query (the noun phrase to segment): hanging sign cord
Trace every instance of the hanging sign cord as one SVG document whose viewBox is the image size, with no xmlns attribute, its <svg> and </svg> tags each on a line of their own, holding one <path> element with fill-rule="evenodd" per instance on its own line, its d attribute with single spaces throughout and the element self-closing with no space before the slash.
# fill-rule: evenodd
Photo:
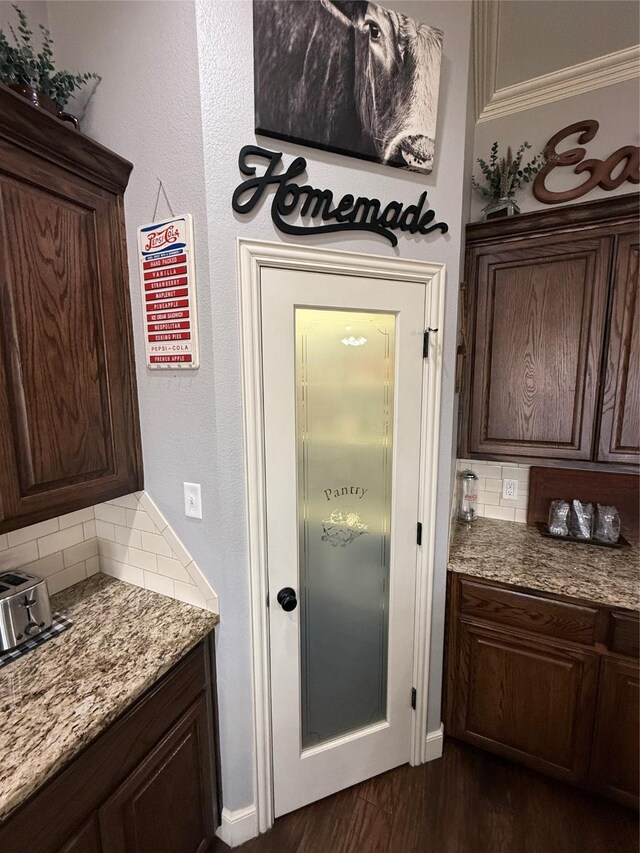
<svg viewBox="0 0 640 853">
<path fill-rule="evenodd" d="M 158 188 L 152 220 L 155 221 L 161 192 L 162 191 L 168 208 L 172 217 L 176 216 L 175 215 L 173 209 L 169 200 L 167 194 L 166 190 L 161 179 L 158 176 Z"/>
</svg>

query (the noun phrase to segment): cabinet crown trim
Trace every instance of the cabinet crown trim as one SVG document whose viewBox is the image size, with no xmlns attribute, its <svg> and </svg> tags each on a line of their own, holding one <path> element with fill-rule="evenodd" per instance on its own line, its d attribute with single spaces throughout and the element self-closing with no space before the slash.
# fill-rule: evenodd
<svg viewBox="0 0 640 853">
<path fill-rule="evenodd" d="M 563 228 L 574 230 L 581 225 L 589 225 L 616 224 L 640 219 L 640 193 L 630 193 L 609 199 L 603 199 L 558 207 L 551 210 L 534 211 L 516 216 L 494 220 L 466 224 L 466 243 L 468 247 L 494 241 L 503 243 L 512 239 L 525 237 L 530 238 L 541 232 L 552 230 L 556 233 L 562 233 Z"/>
<path fill-rule="evenodd" d="M 4 85 L 0 85 L 0 139 L 19 146 L 80 176 L 103 188 L 122 193 L 126 188 L 133 165 L 128 161 L 40 108 L 35 106 L 23 97 L 13 92 Z"/>
</svg>

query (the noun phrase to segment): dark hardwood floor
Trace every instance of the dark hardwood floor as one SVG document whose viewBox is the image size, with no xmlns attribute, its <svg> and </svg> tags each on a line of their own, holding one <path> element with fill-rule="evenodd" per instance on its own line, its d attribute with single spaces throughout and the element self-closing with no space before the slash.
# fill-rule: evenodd
<svg viewBox="0 0 640 853">
<path fill-rule="evenodd" d="M 443 758 L 414 769 L 406 765 L 278 819 L 271 831 L 237 849 L 242 853 L 615 853 L 638 853 L 638 817 L 633 811 L 526 769 L 498 757 L 450 739 L 445 744 Z M 230 849 L 220 841 L 212 849 L 217 853 Z"/>
</svg>

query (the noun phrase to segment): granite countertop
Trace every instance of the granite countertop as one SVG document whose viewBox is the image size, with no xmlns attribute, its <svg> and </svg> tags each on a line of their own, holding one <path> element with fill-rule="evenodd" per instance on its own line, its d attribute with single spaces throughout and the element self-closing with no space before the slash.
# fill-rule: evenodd
<svg viewBox="0 0 640 853">
<path fill-rule="evenodd" d="M 214 628 L 220 618 L 215 614 L 101 574 L 96 575 L 53 596 L 51 612 L 64 612 L 74 623 L 71 628 L 0 670 L 0 715 L 3 721 L 0 731 L 0 821 L 4 818 L 101 732 Z"/>
<path fill-rule="evenodd" d="M 514 522 L 480 518 L 470 527 L 460 521 L 456 523 L 449 558 L 449 570 L 508 584 L 581 599 L 595 603 L 639 611 L 640 606 L 639 570 L 640 552 L 636 544 L 628 548 L 615 549 L 561 541 L 542 537 L 537 528 Z"/>
</svg>

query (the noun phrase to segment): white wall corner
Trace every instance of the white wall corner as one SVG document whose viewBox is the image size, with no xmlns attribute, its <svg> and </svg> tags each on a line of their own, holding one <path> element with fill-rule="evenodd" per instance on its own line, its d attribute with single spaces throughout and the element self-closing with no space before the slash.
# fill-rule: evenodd
<svg viewBox="0 0 640 853">
<path fill-rule="evenodd" d="M 444 738 L 444 727 L 442 722 L 438 729 L 428 732 L 426 737 L 425 758 L 425 762 L 431 761 L 442 757 Z"/>
<path fill-rule="evenodd" d="M 258 830 L 257 813 L 255 805 L 251 805 L 233 812 L 223 807 L 221 815 L 221 823 L 216 833 L 219 838 L 230 847 L 236 847 L 258 836 Z"/>
</svg>

